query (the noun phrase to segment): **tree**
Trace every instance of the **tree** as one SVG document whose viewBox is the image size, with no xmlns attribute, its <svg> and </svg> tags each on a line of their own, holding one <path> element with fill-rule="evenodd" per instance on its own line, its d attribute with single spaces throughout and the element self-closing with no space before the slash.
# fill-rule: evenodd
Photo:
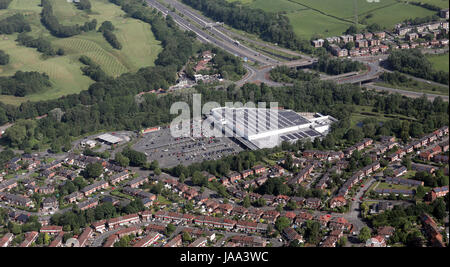
<svg viewBox="0 0 450 267">
<path fill-rule="evenodd" d="M 174 225 L 170 223 L 171 224 L 168 224 L 165 230 L 165 234 L 166 236 L 170 236 L 175 230 L 176 229 L 175 225 Z"/>
<path fill-rule="evenodd" d="M 182 238 L 183 242 L 191 242 L 192 240 L 192 238 L 188 232 L 184 231 L 183 230 Z"/>
<path fill-rule="evenodd" d="M 115 159 L 114 159 L 116 163 L 120 164 L 119 165 L 123 167 L 127 167 L 129 165 L 130 161 L 130 160 L 119 152 L 115 154 Z"/>
<path fill-rule="evenodd" d="M 146 163 L 147 159 L 146 155 L 144 153 L 133 150 L 129 148 L 122 150 L 122 154 L 130 160 L 130 164 L 131 166 L 140 167 L 144 165 Z"/>
<path fill-rule="evenodd" d="M 419 185 L 416 189 L 415 195 L 415 199 L 417 200 L 421 200 L 425 197 L 426 193 L 425 188 L 421 185 Z"/>
<path fill-rule="evenodd" d="M 2 50 L 0 50 L 0 65 L 7 65 L 9 63 L 9 59 L 10 59 L 9 55 L 7 54 Z"/>
<path fill-rule="evenodd" d="M 343 238 L 342 236 L 338 242 L 338 247 L 345 247 L 345 244 L 346 246 L 348 240 L 346 236 L 343 236 Z"/>
<path fill-rule="evenodd" d="M 371 230 L 366 226 L 364 226 L 360 231 L 359 235 L 358 236 L 358 237 L 360 241 L 361 242 L 365 242 L 369 239 L 371 238 Z"/>
<path fill-rule="evenodd" d="M 243 207 L 248 208 L 250 207 L 251 203 L 250 201 L 250 197 L 247 195 L 246 195 L 243 200 Z"/>
<path fill-rule="evenodd" d="M 103 167 L 100 163 L 96 162 L 97 163 L 91 163 L 87 165 L 84 171 L 83 176 L 86 178 L 98 178 L 103 172 Z"/>
<path fill-rule="evenodd" d="M 288 218 L 284 217 L 280 217 L 276 220 L 275 224 L 275 228 L 280 232 L 281 232 L 286 228 L 290 226 L 290 220 Z"/>
<path fill-rule="evenodd" d="M 180 183 L 184 183 L 186 178 L 185 177 L 184 173 L 182 173 L 179 177 L 179 181 Z"/>
<path fill-rule="evenodd" d="M 447 212 L 445 202 L 440 198 L 436 200 L 435 201 L 433 204 L 433 214 L 436 218 L 440 220 L 444 219 L 447 215 Z"/>
<path fill-rule="evenodd" d="M 150 170 L 156 170 L 154 169 L 159 168 L 159 162 L 157 160 L 153 160 L 150 165 Z"/>
</svg>

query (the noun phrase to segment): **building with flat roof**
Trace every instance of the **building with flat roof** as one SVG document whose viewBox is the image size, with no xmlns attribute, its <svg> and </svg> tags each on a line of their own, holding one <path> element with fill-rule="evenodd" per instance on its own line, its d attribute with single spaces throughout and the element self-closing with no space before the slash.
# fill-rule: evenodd
<svg viewBox="0 0 450 267">
<path fill-rule="evenodd" d="M 110 134 L 103 134 L 99 136 L 95 139 L 99 140 L 99 141 L 110 145 L 117 144 L 122 141 L 122 139 L 118 137 L 114 136 Z"/>
<path fill-rule="evenodd" d="M 294 143 L 299 140 L 304 139 L 309 139 L 313 140 L 318 137 L 322 137 L 326 135 L 330 128 L 331 124 L 338 120 L 330 116 L 325 116 L 319 113 L 307 117 L 290 110 L 271 109 L 259 108 L 249 108 L 245 107 L 239 108 L 230 108 L 224 107 L 212 109 L 210 115 L 207 119 L 211 121 L 216 131 L 219 130 L 227 136 L 236 138 L 241 141 L 251 149 L 271 148 L 281 144 L 284 141 Z"/>
</svg>

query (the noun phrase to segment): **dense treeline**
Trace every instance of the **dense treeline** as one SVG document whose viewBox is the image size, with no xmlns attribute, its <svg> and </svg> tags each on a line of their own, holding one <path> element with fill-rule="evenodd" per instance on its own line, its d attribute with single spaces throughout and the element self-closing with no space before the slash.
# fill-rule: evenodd
<svg viewBox="0 0 450 267">
<path fill-rule="evenodd" d="M 434 81 L 440 83 L 449 85 L 449 73 L 442 71 L 436 71 L 434 70 L 431 62 L 422 54 L 420 50 L 417 49 L 407 50 L 402 50 L 392 51 L 387 60 L 390 67 L 394 70 L 415 76 L 421 78 Z"/>
<path fill-rule="evenodd" d="M 10 59 L 9 55 L 2 50 L 0 50 L 0 65 L 6 65 L 8 64 Z"/>
<path fill-rule="evenodd" d="M 22 32 L 30 32 L 31 30 L 30 23 L 26 22 L 24 16 L 21 14 L 15 14 L 0 21 L 0 34 L 11 34 L 17 32 L 21 33 Z"/>
<path fill-rule="evenodd" d="M 214 64 L 217 69 L 217 72 L 225 79 L 236 81 L 240 79 L 247 72 L 242 63 L 241 59 L 224 51 L 220 49 L 212 49 L 212 51 L 215 55 L 211 62 Z"/>
<path fill-rule="evenodd" d="M 210 44 L 205 44 L 200 48 L 199 53 L 197 60 L 202 60 L 202 52 L 206 51 L 210 51 L 215 55 L 211 61 L 210 61 L 214 68 L 200 71 L 201 74 L 213 75 L 214 74 L 219 74 L 225 79 L 229 80 L 236 81 L 242 78 L 247 72 L 240 58 L 230 54 L 225 51 Z M 191 62 L 186 66 L 185 71 L 189 78 L 194 79 L 194 76 L 196 73 L 194 69 L 196 62 Z"/>
<path fill-rule="evenodd" d="M 26 33 L 22 33 L 20 34 L 19 34 L 16 41 L 21 45 L 23 45 L 27 47 L 37 48 L 37 50 L 47 56 L 64 55 L 64 51 L 62 48 L 56 49 L 53 48 L 50 41 L 42 36 L 37 38 L 34 38 Z"/>
<path fill-rule="evenodd" d="M 113 32 L 108 30 L 104 30 L 103 33 L 103 35 L 106 41 L 114 48 L 119 50 L 122 49 L 122 45 L 121 44 L 118 40 L 116 36 Z"/>
<path fill-rule="evenodd" d="M 75 3 L 78 9 L 83 10 L 90 11 L 91 9 L 91 4 L 89 0 L 81 0 L 77 3 Z"/>
<path fill-rule="evenodd" d="M 316 72 L 307 72 L 303 70 L 300 69 L 290 68 L 286 66 L 277 66 L 277 67 L 271 70 L 270 73 L 270 79 L 277 82 L 293 83 L 295 81 L 310 81 L 314 79 L 319 78 L 320 75 Z"/>
<path fill-rule="evenodd" d="M 12 1 L 13 0 L 0 0 L 0 9 L 7 9 L 9 5 Z"/>
<path fill-rule="evenodd" d="M 340 59 L 327 56 L 319 58 L 318 62 L 313 64 L 313 69 L 326 73 L 330 75 L 337 75 L 345 73 L 359 71 L 365 68 L 364 64 L 360 63 L 361 62 L 354 61 L 347 59 Z"/>
<path fill-rule="evenodd" d="M 118 40 L 116 36 L 113 32 L 116 29 L 110 21 L 104 21 L 100 27 L 99 27 L 98 31 L 103 33 L 103 35 L 106 41 L 114 48 L 120 50 L 122 47 L 121 43 Z"/>
<path fill-rule="evenodd" d="M 106 30 L 113 31 L 115 30 L 115 28 L 111 21 L 104 21 L 101 25 L 98 30 L 100 32 L 102 32 Z"/>
<path fill-rule="evenodd" d="M 22 97 L 28 94 L 39 92 L 51 86 L 48 75 L 35 72 L 27 72 L 17 71 L 13 76 L 7 77 L 0 77 L 0 90 L 1 94 L 6 95 L 12 95 Z"/>
<path fill-rule="evenodd" d="M 93 23 L 93 21 L 87 22 L 82 26 L 76 25 L 67 26 L 60 24 L 57 18 L 53 13 L 53 8 L 51 2 L 48 0 L 41 0 L 42 9 L 41 18 L 42 23 L 54 36 L 63 38 L 72 36 L 80 34 L 83 31 L 93 30 L 91 26 Z"/>
<path fill-rule="evenodd" d="M 85 32 L 92 31 L 96 29 L 97 24 L 97 20 L 95 19 L 94 19 L 91 21 L 85 22 L 83 26 L 82 25 L 80 29 Z"/>
<path fill-rule="evenodd" d="M 82 72 L 93 80 L 99 82 L 104 81 L 108 78 L 107 74 L 103 71 L 99 65 L 92 61 L 92 59 L 84 55 L 83 55 L 79 58 L 80 62 L 86 65 L 85 67 L 81 67 Z"/>
<path fill-rule="evenodd" d="M 308 41 L 300 39 L 296 36 L 290 23 L 288 18 L 284 15 L 280 13 L 272 13 L 266 12 L 260 9 L 256 9 L 245 6 L 243 6 L 237 2 L 230 2 L 223 0 L 183 0 L 183 3 L 203 12 L 207 16 L 217 21 L 223 22 L 235 28 L 258 35 L 264 40 L 284 46 L 291 49 L 301 50 L 302 52 L 312 53 L 312 48 Z"/>
</svg>

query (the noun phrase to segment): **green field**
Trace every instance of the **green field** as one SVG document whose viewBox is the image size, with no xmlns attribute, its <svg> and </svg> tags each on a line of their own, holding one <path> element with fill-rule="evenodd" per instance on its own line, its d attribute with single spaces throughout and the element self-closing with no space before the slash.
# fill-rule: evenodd
<svg viewBox="0 0 450 267">
<path fill-rule="evenodd" d="M 354 1 L 348 0 L 280 0 L 276 1 L 272 0 L 226 0 L 230 2 L 238 1 L 245 5 L 254 8 L 259 8 L 268 12 L 284 12 L 290 20 L 296 34 L 301 37 L 308 39 L 317 36 L 327 37 L 331 36 L 340 35 L 354 22 Z M 386 28 L 393 28 L 394 25 L 409 18 L 424 17 L 435 14 L 436 12 L 396 0 L 382 0 L 378 2 L 369 2 L 366 0 L 357 0 L 358 20 L 361 28 L 373 23 L 377 23 Z M 438 0 L 423 1 L 432 3 L 438 6 L 445 5 L 444 1 Z"/>
<path fill-rule="evenodd" d="M 42 36 L 48 37 L 55 48 L 63 48 L 66 54 L 60 57 L 44 58 L 36 49 L 19 46 L 15 41 L 17 34 L 0 36 L 0 48 L 10 55 L 10 64 L 0 67 L 0 75 L 5 76 L 13 75 L 17 70 L 46 72 L 50 77 L 53 87 L 48 91 L 24 97 L 0 96 L 0 102 L 17 105 L 26 101 L 35 101 L 58 98 L 64 95 L 76 93 L 87 89 L 89 85 L 93 83 L 91 79 L 83 75 L 80 69 L 83 65 L 77 60 L 82 54 L 91 57 L 108 75 L 116 77 L 127 72 L 134 72 L 143 67 L 152 66 L 162 48 L 159 41 L 155 40 L 149 24 L 126 16 L 119 6 L 114 5 L 107 0 L 90 0 L 93 10 L 89 13 L 77 9 L 73 3 L 69 3 L 65 0 L 53 0 L 54 12 L 63 25 L 83 24 L 93 19 L 97 20 L 98 26 L 105 20 L 111 21 L 116 28 L 115 33 L 123 47 L 121 50 L 113 49 L 100 33 L 94 31 L 67 38 L 55 38 L 40 23 L 40 0 L 13 0 L 8 9 L 0 11 L 0 19 L 19 12 L 25 14 L 32 25 L 31 35 L 35 37 Z"/>
<path fill-rule="evenodd" d="M 351 25 L 351 23 L 336 19 L 332 17 L 321 14 L 312 10 L 304 10 L 293 13 L 288 13 L 287 16 L 292 24 L 295 34 L 300 37 L 307 39 L 309 39 L 313 36 L 319 34 L 323 36 L 339 36 L 348 29 Z"/>
<path fill-rule="evenodd" d="M 422 0 L 418 1 L 418 2 L 431 4 L 439 7 L 445 9 L 445 8 L 449 8 L 449 1 L 447 0 Z"/>
<path fill-rule="evenodd" d="M 432 63 L 435 70 L 439 70 L 447 72 L 449 72 L 449 53 L 445 53 L 447 54 L 433 55 L 427 55 L 428 60 Z"/>
</svg>

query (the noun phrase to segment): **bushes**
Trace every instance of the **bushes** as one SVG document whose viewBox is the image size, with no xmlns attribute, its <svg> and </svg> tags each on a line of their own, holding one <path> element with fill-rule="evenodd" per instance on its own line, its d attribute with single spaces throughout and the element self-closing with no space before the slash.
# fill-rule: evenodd
<svg viewBox="0 0 450 267">
<path fill-rule="evenodd" d="M 51 32 L 51 34 L 57 37 L 64 38 L 74 36 L 79 34 L 83 31 L 89 31 L 95 29 L 97 23 L 94 18 L 94 20 L 90 22 L 86 22 L 83 26 L 75 25 L 67 26 L 60 24 L 56 16 L 54 16 L 52 6 L 49 0 L 41 0 L 42 7 L 41 20 L 42 24 Z"/>
<path fill-rule="evenodd" d="M 1 94 L 8 95 L 12 95 L 22 97 L 28 94 L 39 92 L 51 86 L 49 78 L 45 73 L 41 74 L 37 72 L 27 72 L 17 71 L 13 76 L 7 77 L 0 77 L 0 90 Z"/>
<path fill-rule="evenodd" d="M 75 3 L 78 9 L 83 10 L 90 11 L 91 9 L 91 4 L 89 0 L 81 0 L 77 3 Z"/>
<path fill-rule="evenodd" d="M 6 18 L 0 21 L 0 34 L 11 34 L 16 32 L 20 33 L 25 32 L 30 32 L 31 30 L 30 23 L 26 22 L 24 16 L 21 14 L 16 14 L 14 15 Z"/>
<path fill-rule="evenodd" d="M 90 77 L 93 80 L 99 82 L 104 81 L 108 78 L 107 74 L 103 71 L 99 65 L 95 63 L 88 57 L 83 55 L 79 58 L 80 62 L 88 66 L 82 67 L 81 68 L 81 69 L 85 75 Z"/>
<path fill-rule="evenodd" d="M 8 54 L 7 54 L 2 50 L 0 50 L 0 65 L 7 65 L 9 62 L 10 58 Z"/>
<path fill-rule="evenodd" d="M 121 44 L 118 40 L 115 34 L 112 32 L 108 30 L 104 30 L 103 33 L 104 38 L 110 43 L 112 47 L 119 50 L 122 49 L 122 45 Z"/>
<path fill-rule="evenodd" d="M 37 50 L 45 55 L 49 56 L 62 55 L 64 54 L 64 51 L 61 49 L 56 50 L 51 46 L 51 42 L 43 37 L 39 37 L 35 39 L 25 33 L 20 33 L 16 41 L 21 45 L 23 45 L 27 47 L 37 48 Z"/>
<path fill-rule="evenodd" d="M 103 35 L 107 42 L 110 43 L 113 48 L 120 50 L 122 47 L 121 43 L 118 40 L 116 36 L 112 31 L 113 31 L 116 29 L 110 21 L 104 21 L 100 27 L 98 31 L 101 32 L 103 32 Z"/>
</svg>

